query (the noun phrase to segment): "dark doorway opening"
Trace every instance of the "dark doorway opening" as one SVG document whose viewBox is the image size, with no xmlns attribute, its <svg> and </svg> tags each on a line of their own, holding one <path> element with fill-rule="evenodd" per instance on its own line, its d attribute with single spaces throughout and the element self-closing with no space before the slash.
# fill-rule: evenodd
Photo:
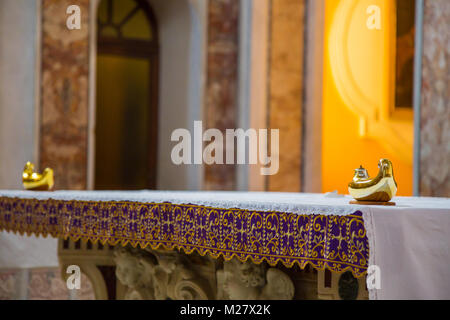
<svg viewBox="0 0 450 320">
<path fill-rule="evenodd" d="M 158 31 L 155 17 L 149 3 L 144 0 L 102 0 L 98 8 L 97 61 L 95 171 L 95 189 L 113 190 L 156 189 L 156 175 L 158 112 Z"/>
</svg>

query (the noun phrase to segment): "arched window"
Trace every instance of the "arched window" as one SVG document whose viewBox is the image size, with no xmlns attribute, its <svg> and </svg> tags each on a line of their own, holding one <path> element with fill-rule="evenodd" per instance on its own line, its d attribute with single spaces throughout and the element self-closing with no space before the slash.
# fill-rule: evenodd
<svg viewBox="0 0 450 320">
<path fill-rule="evenodd" d="M 158 110 L 158 35 L 156 21 L 150 5 L 144 0 L 102 0 L 98 8 L 97 59 L 96 121 L 95 166 L 95 189 L 153 189 L 156 185 L 156 175 Z"/>
</svg>

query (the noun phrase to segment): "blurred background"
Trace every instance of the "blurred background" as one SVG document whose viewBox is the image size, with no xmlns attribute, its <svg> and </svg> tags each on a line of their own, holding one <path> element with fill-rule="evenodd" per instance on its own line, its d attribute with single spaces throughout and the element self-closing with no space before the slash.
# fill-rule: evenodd
<svg viewBox="0 0 450 320">
<path fill-rule="evenodd" d="M 48 166 L 55 170 L 55 189 L 89 189 L 232 190 L 306 192 L 338 192 L 345 195 L 354 170 L 362 164 L 373 176 L 378 172 L 377 163 L 381 157 L 393 161 L 399 196 L 450 196 L 450 127 L 449 85 L 450 1 L 446 0 L 0 0 L 0 189 L 21 189 L 21 172 L 26 161 L 33 161 L 40 171 Z M 260 165 L 173 165 L 170 156 L 174 143 L 170 141 L 171 132 L 178 128 L 192 129 L 195 120 L 202 120 L 205 128 L 280 129 L 279 172 L 271 176 L 260 176 Z M 18 236 L 0 232 L 0 299 L 76 298 L 68 293 L 59 275 L 55 239 Z M 80 7 L 81 29 L 69 30 L 66 24 L 70 4 Z M 93 297 L 88 289 L 77 298 Z M 59 289 L 37 290 L 38 286 Z"/>
</svg>

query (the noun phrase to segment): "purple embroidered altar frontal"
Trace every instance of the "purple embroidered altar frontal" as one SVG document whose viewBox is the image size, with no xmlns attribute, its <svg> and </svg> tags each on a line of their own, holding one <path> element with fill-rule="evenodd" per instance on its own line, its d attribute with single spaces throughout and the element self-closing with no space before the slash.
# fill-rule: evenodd
<svg viewBox="0 0 450 320">
<path fill-rule="evenodd" d="M 288 267 L 298 264 L 302 269 L 308 264 L 319 270 L 327 269 L 337 272 L 349 270 L 357 277 L 364 275 L 368 266 L 369 248 L 361 211 L 348 214 L 292 213 L 280 211 L 252 210 L 184 203 L 110 200 L 79 200 L 4 196 L 0 194 L 0 229 L 28 235 L 32 234 L 96 242 L 145 247 L 181 250 L 188 254 L 195 250 L 202 255 L 208 254 L 215 258 L 222 256 L 227 260 L 235 257 L 242 261 L 249 259 L 256 263 L 266 262 L 273 266 L 280 262 Z"/>
</svg>

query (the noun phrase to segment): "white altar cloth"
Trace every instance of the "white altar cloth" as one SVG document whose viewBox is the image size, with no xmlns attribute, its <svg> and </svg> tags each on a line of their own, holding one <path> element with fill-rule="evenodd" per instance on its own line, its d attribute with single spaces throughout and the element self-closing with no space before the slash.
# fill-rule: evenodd
<svg viewBox="0 0 450 320">
<path fill-rule="evenodd" d="M 39 236 L 32 235 L 28 237 L 10 232 L 0 232 L 0 269 L 20 269 L 29 268 L 52 267 L 58 267 L 57 248 L 57 239 L 53 238 L 49 236 L 46 238 Z"/>
<path fill-rule="evenodd" d="M 154 203 L 169 202 L 175 204 L 191 204 L 222 208 L 235 208 L 247 210 L 274 211 L 303 214 L 344 215 L 350 214 L 356 211 L 368 212 L 369 206 L 350 205 L 349 201 L 353 199 L 348 195 L 300 193 L 288 192 L 244 192 L 222 191 L 152 191 L 148 190 L 132 191 L 65 191 L 43 192 L 16 190 L 0 190 L 0 196 L 36 199 L 42 199 L 96 201 L 125 201 Z M 450 199 L 418 197 L 397 197 L 392 200 L 398 204 L 394 207 L 389 207 L 388 210 L 398 210 L 404 208 L 429 209 L 435 209 L 439 208 L 450 209 Z"/>
<path fill-rule="evenodd" d="M 175 204 L 191 204 L 222 208 L 235 208 L 247 210 L 274 211 L 303 214 L 344 215 L 362 211 L 369 243 L 370 251 L 369 265 L 374 264 L 381 268 L 381 288 L 369 290 L 371 299 L 450 299 L 450 198 L 396 197 L 392 200 L 398 205 L 390 207 L 350 205 L 351 196 L 327 194 L 243 192 L 145 191 L 67 191 L 41 192 L 6 190 L 0 190 L 0 196 L 24 198 L 66 200 L 101 201 L 169 202 Z"/>
<path fill-rule="evenodd" d="M 450 299 L 450 213 L 449 200 L 446 199 L 447 207 L 443 208 L 424 209 L 418 208 L 401 208 L 371 207 L 363 211 L 364 222 L 368 238 L 370 251 L 369 258 L 369 265 L 377 265 L 381 271 L 381 289 L 368 290 L 370 299 L 388 300 L 395 299 Z"/>
</svg>

